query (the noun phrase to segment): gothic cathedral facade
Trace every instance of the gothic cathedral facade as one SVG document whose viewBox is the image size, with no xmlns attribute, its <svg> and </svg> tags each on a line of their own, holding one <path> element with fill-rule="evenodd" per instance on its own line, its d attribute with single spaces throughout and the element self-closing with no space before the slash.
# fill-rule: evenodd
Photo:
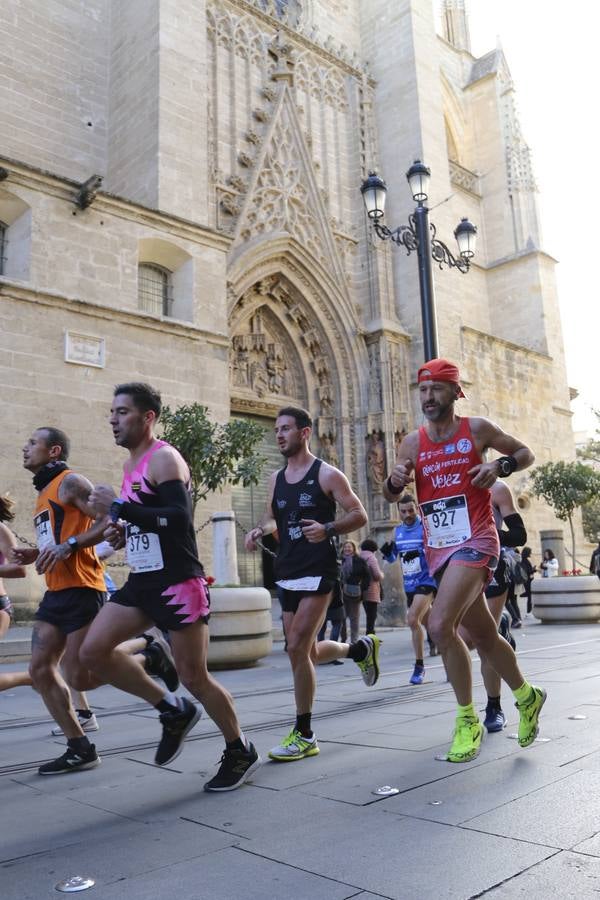
<svg viewBox="0 0 600 900">
<path fill-rule="evenodd" d="M 476 59 L 470 52 L 465 0 L 443 0 L 439 23 L 430 0 L 86 0 L 19 0 L 0 9 L 5 57 L 0 85 L 0 279 L 3 485 L 19 500 L 19 529 L 27 530 L 32 488 L 20 467 L 19 449 L 32 428 L 46 423 L 62 427 L 73 438 L 73 464 L 92 480 L 118 482 L 121 458 L 105 420 L 114 383 L 138 378 L 157 385 L 170 406 L 199 400 L 222 422 L 231 414 L 257 418 L 269 430 L 280 405 L 307 406 L 315 421 L 313 451 L 342 468 L 368 507 L 371 533 L 386 538 L 394 515 L 380 493 L 402 436 L 420 421 L 414 381 L 423 353 L 416 259 L 375 238 L 365 217 L 359 188 L 371 169 L 387 181 L 390 227 L 406 221 L 413 207 L 404 174 L 415 158 L 432 169 L 431 208 L 439 236 L 447 241 L 462 215 L 478 225 L 479 250 L 469 273 L 435 272 L 440 352 L 459 363 L 467 390 L 464 414 L 488 415 L 532 446 L 539 461 L 574 457 L 573 440 L 553 260 L 542 247 L 530 153 L 521 131 L 510 72 L 500 48 Z M 539 530 L 556 524 L 550 512 L 530 497 L 525 475 L 510 479 L 534 541 Z M 244 525 L 250 525 L 265 498 L 259 489 L 210 500 L 198 517 L 232 502 Z M 270 435 L 264 452 L 278 464 Z"/>
</svg>

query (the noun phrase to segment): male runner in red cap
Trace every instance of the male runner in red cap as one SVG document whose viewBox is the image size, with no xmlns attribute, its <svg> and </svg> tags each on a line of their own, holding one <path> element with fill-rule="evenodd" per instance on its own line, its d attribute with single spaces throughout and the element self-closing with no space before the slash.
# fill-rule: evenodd
<svg viewBox="0 0 600 900">
<path fill-rule="evenodd" d="M 395 466 L 384 487 L 384 496 L 393 503 L 414 476 L 426 535 L 426 554 L 429 570 L 439 583 L 436 601 L 430 613 L 429 631 L 440 651 L 458 703 L 458 711 L 453 741 L 447 756 L 450 762 L 467 762 L 478 755 L 484 731 L 473 705 L 471 661 L 467 648 L 457 631 L 460 622 L 467 628 L 476 648 L 512 689 L 520 716 L 518 740 L 522 748 L 532 744 L 539 731 L 538 720 L 547 692 L 524 681 L 511 647 L 500 635 L 482 594 L 498 562 L 499 542 L 492 510 L 490 489 L 498 477 L 505 477 L 532 464 L 535 458 L 529 448 L 487 419 L 455 415 L 454 403 L 464 395 L 460 385 L 458 367 L 444 359 L 434 359 L 420 367 L 418 374 L 420 401 L 426 424 L 403 439 L 398 456 L 401 461 Z M 490 462 L 483 462 L 486 449 L 493 449 L 504 455 Z"/>
</svg>

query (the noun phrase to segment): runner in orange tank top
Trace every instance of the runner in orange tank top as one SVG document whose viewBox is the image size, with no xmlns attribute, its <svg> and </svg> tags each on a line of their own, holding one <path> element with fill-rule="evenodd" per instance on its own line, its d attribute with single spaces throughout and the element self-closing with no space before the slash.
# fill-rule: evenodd
<svg viewBox="0 0 600 900">
<path fill-rule="evenodd" d="M 96 767 L 101 760 L 83 732 L 99 730 L 83 692 L 104 684 L 80 663 L 79 652 L 83 639 L 106 598 L 106 586 L 102 567 L 94 548 L 102 539 L 108 520 L 105 515 L 96 515 L 88 500 L 93 486 L 87 479 L 68 468 L 69 439 L 59 428 L 43 427 L 34 432 L 23 448 L 23 464 L 34 476 L 34 486 L 38 492 L 34 518 L 37 548 L 16 547 L 11 552 L 11 560 L 21 565 L 35 564 L 38 573 L 45 576 L 47 589 L 36 613 L 32 636 L 30 672 L 33 683 L 59 727 L 51 733 L 67 736 L 67 752 L 59 758 L 43 765 L 38 770 L 41 775 L 61 774 Z M 164 651 L 147 646 L 149 639 L 144 636 L 119 649 L 125 655 L 135 654 L 135 664 L 150 673 L 165 677 L 165 667 L 157 668 L 157 657 L 162 662 Z M 78 709 L 74 711 L 67 682 L 77 694 Z M 59 670 L 59 663 L 66 679 L 66 684 Z"/>
<path fill-rule="evenodd" d="M 420 403 L 427 424 L 403 438 L 396 464 L 384 487 L 384 496 L 391 502 L 397 502 L 398 496 L 414 478 L 426 536 L 425 550 L 429 569 L 438 582 L 438 593 L 430 614 L 429 631 L 440 651 L 458 703 L 458 711 L 453 741 L 446 758 L 452 762 L 466 762 L 478 756 L 484 731 L 473 705 L 471 660 L 466 646 L 457 631 L 460 623 L 466 627 L 480 656 L 488 662 L 512 689 L 520 713 L 519 743 L 523 748 L 533 743 L 538 732 L 538 717 L 546 697 L 545 691 L 526 682 L 521 674 L 513 649 L 499 634 L 482 594 L 498 561 L 499 542 L 492 512 L 490 489 L 498 477 L 505 477 L 532 464 L 535 458 L 529 448 L 487 419 L 477 417 L 461 418 L 455 412 L 455 402 L 464 395 L 460 386 L 458 367 L 444 359 L 434 359 L 423 365 L 418 372 Z M 489 462 L 484 461 L 488 448 L 504 455 Z"/>
</svg>

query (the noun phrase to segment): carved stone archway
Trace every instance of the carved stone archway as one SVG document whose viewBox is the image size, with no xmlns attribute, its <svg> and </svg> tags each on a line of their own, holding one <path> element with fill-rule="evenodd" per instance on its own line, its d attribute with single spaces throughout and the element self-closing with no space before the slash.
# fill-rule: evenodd
<svg viewBox="0 0 600 900">
<path fill-rule="evenodd" d="M 335 363 L 335 355 L 323 324 L 317 320 L 297 288 L 283 274 L 275 274 L 262 279 L 245 292 L 235 305 L 231 317 L 230 387 L 232 411 L 274 418 L 278 409 L 285 405 L 298 405 L 307 408 L 314 418 L 313 451 L 332 464 L 339 465 L 342 454 L 340 444 L 340 376 Z"/>
</svg>

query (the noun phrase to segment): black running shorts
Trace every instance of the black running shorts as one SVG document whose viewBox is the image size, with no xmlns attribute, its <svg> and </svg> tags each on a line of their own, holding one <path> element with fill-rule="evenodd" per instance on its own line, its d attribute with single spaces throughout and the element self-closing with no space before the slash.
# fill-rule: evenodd
<svg viewBox="0 0 600 900">
<path fill-rule="evenodd" d="M 111 595 L 109 602 L 126 607 L 138 609 L 151 619 L 160 630 L 167 631 L 176 631 L 199 620 L 207 624 L 210 616 L 210 597 L 208 587 L 204 578 L 198 576 L 176 584 L 150 583 L 129 578 L 123 587 Z"/>
<path fill-rule="evenodd" d="M 428 595 L 432 594 L 435 596 L 437 590 L 434 586 L 430 585 L 419 585 L 414 592 L 406 592 L 407 602 L 407 608 L 410 609 L 415 596 L 418 595 Z"/>
<path fill-rule="evenodd" d="M 46 622 L 56 627 L 64 634 L 69 634 L 86 626 L 92 622 L 106 600 L 107 594 L 92 588 L 80 587 L 74 587 L 56 591 L 46 591 L 34 618 L 40 621 Z"/>
<path fill-rule="evenodd" d="M 307 591 L 296 591 L 278 588 L 278 596 L 282 611 L 296 613 L 300 602 L 306 596 L 331 594 L 335 587 L 335 582 L 321 577 L 317 590 Z"/>
</svg>

